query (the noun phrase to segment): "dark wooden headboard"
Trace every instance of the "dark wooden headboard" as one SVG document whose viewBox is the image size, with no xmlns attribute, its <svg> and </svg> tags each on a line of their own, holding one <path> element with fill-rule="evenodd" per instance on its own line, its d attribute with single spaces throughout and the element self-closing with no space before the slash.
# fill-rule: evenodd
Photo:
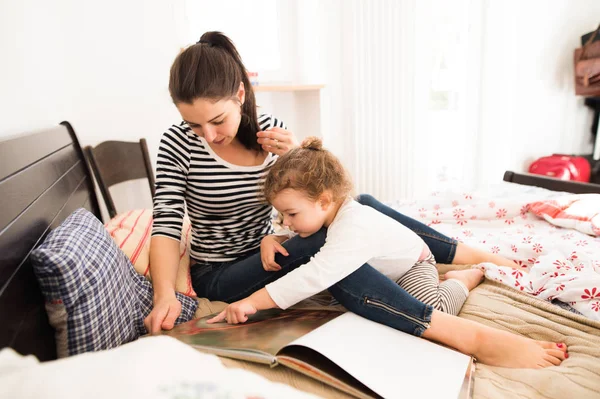
<svg viewBox="0 0 600 399">
<path fill-rule="evenodd" d="M 573 181 L 562 180 L 545 176 L 526 173 L 517 173 L 510 171 L 506 171 L 503 180 L 509 182 L 523 185 L 540 187 L 548 189 L 552 191 L 559 191 L 579 194 L 588 193 L 600 193 L 600 185 L 591 183 L 585 183 Z"/>
<path fill-rule="evenodd" d="M 42 361 L 56 358 L 54 331 L 49 324 L 42 295 L 29 260 L 32 249 L 39 245 L 51 229 L 56 227 L 77 208 L 84 207 L 99 217 L 100 213 L 90 171 L 73 128 L 68 122 L 62 122 L 59 126 L 18 136 L 0 141 L 0 344 L 0 348 L 11 347 L 23 354 L 34 354 Z"/>
</svg>

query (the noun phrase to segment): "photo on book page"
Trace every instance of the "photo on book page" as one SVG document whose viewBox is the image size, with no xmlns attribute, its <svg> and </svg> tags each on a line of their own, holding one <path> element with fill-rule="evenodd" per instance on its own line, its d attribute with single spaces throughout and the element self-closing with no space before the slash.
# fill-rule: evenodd
<svg viewBox="0 0 600 399">
<path fill-rule="evenodd" d="M 330 310 L 288 310 L 270 309 L 251 315 L 246 323 L 234 325 L 225 323 L 208 324 L 207 322 L 213 315 L 187 322 L 163 333 L 172 336 L 190 345 L 201 348 L 213 348 L 209 352 L 216 353 L 215 349 L 219 349 L 218 354 L 228 356 L 228 352 L 248 351 L 270 355 L 274 361 L 276 355 L 282 348 L 313 330 L 339 316 L 342 312 Z M 244 356 L 245 360 L 253 360 L 259 362 L 265 362 L 258 359 L 248 359 Z M 239 357 L 229 353 L 229 357 Z"/>
</svg>

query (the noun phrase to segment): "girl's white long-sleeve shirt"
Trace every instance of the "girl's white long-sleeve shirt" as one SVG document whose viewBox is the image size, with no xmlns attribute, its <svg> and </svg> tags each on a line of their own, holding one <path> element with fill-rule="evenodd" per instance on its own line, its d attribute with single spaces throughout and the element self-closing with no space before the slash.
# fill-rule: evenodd
<svg viewBox="0 0 600 399">
<path fill-rule="evenodd" d="M 349 275 L 366 263 L 396 282 L 401 277 L 422 257 L 426 244 L 416 233 L 389 217 L 368 206 L 364 206 L 352 199 L 348 199 L 343 203 L 333 221 L 328 228 L 325 244 L 308 262 L 265 287 L 273 300 L 280 308 L 285 309 L 328 288 Z"/>
</svg>

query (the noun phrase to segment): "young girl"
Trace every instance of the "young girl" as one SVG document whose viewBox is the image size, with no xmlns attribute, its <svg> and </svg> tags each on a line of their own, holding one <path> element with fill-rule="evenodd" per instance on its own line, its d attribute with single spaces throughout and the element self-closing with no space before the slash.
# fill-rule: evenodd
<svg viewBox="0 0 600 399">
<path fill-rule="evenodd" d="M 304 299 L 327 289 L 353 272 L 366 263 L 397 283 L 412 296 L 435 309 L 454 315 L 458 314 L 470 291 L 480 283 L 484 276 L 482 271 L 477 269 L 449 272 L 445 281 L 440 284 L 435 260 L 429 248 L 419 236 L 401 224 L 372 208 L 360 204 L 348 196 L 352 186 L 342 166 L 329 152 L 321 149 L 321 140 L 309 137 L 303 144 L 303 148 L 314 151 L 296 151 L 275 164 L 266 180 L 264 191 L 266 199 L 283 213 L 283 225 L 301 237 L 308 237 L 324 227 L 328 228 L 326 243 L 310 262 L 267 286 L 267 291 L 279 308 L 285 309 Z M 330 213 L 314 213 L 312 207 L 304 207 L 311 198 L 319 199 L 319 204 L 337 204 L 329 207 Z"/>
<path fill-rule="evenodd" d="M 208 322 L 226 321 L 233 324 L 247 321 L 247 315 L 260 310 L 276 307 L 285 309 L 325 289 L 350 310 L 362 316 L 400 330 L 447 344 L 476 357 L 484 363 L 513 367 L 539 367 L 559 364 L 566 355 L 564 345 L 530 340 L 450 316 L 458 313 L 467 296 L 468 290 L 478 285 L 484 274 L 476 269 L 453 273 L 448 280 L 439 285 L 435 265 L 428 247 L 418 236 L 392 219 L 349 198 L 351 184 L 340 162 L 330 153 L 323 149 L 319 139 L 309 138 L 303 143 L 302 148 L 292 150 L 278 160 L 267 175 L 264 188 L 265 197 L 283 216 L 283 224 L 300 237 L 307 238 L 327 228 L 325 244 L 310 261 L 265 286 L 244 300 L 232 304 Z M 407 296 L 405 291 L 427 303 L 415 305 L 409 314 L 403 310 Z M 476 339 L 486 341 L 485 348 Z"/>
</svg>

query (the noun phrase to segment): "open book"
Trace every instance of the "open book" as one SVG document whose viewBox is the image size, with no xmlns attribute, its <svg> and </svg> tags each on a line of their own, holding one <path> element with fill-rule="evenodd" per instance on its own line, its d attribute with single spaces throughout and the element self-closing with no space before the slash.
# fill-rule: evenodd
<svg viewBox="0 0 600 399">
<path fill-rule="evenodd" d="M 208 317 L 184 323 L 165 333 L 208 353 L 275 366 L 283 365 L 360 398 L 379 397 L 389 398 L 400 397 L 469 398 L 472 385 L 473 362 L 471 357 L 450 349 L 368 320 L 354 314 L 328 310 L 314 310 L 296 309 L 263 311 L 251 316 L 245 324 L 232 325 L 223 323 L 207 324 Z"/>
</svg>

